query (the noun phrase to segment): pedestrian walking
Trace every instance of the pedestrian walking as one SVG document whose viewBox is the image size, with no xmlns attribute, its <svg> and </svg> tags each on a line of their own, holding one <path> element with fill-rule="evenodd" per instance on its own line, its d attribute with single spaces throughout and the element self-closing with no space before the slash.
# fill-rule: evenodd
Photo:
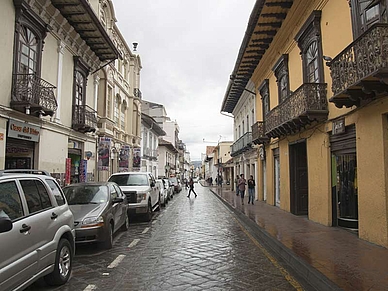
<svg viewBox="0 0 388 291">
<path fill-rule="evenodd" d="M 242 205 L 244 204 L 244 200 L 245 190 L 246 181 L 244 177 L 244 174 L 242 174 L 241 173 L 240 178 L 238 181 L 238 185 L 239 193 L 241 197 Z"/>
<path fill-rule="evenodd" d="M 239 196 L 239 189 L 238 184 L 239 180 L 239 176 L 237 175 L 235 179 L 235 185 L 236 191 L 236 195 Z"/>
<path fill-rule="evenodd" d="M 196 198 L 197 196 L 197 195 L 195 191 L 194 190 L 194 182 L 192 178 L 190 178 L 189 185 L 189 187 L 190 189 L 187 197 L 190 197 L 191 192 L 193 192 Z"/>
<path fill-rule="evenodd" d="M 255 184 L 255 180 L 254 180 L 252 175 L 250 175 L 250 179 L 248 179 L 248 204 L 252 203 L 253 206 L 254 202 L 254 198 L 255 186 L 256 186 Z"/>
</svg>

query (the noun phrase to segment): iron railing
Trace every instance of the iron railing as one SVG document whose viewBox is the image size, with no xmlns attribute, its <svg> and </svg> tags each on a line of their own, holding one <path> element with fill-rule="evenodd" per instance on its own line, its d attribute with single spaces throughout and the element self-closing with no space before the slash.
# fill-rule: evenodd
<svg viewBox="0 0 388 291">
<path fill-rule="evenodd" d="M 252 125 L 252 139 L 253 143 L 258 144 L 263 143 L 269 140 L 269 139 L 265 134 L 265 124 L 263 121 L 259 121 Z"/>
<path fill-rule="evenodd" d="M 11 103 L 11 107 L 17 110 L 22 111 L 26 110 L 22 108 L 29 107 L 32 114 L 36 112 L 43 111 L 43 115 L 53 115 L 57 108 L 58 107 L 54 92 L 56 87 L 44 80 L 38 77 L 34 74 L 13 74 L 13 82 Z"/>
<path fill-rule="evenodd" d="M 330 66 L 332 82 L 332 89 L 334 96 L 339 94 L 382 69 L 386 69 L 388 66 L 388 24 L 383 23 L 379 23 L 373 25 L 349 45 L 332 60 L 327 64 Z"/>
<path fill-rule="evenodd" d="M 73 105 L 73 116 L 72 125 L 73 129 L 74 129 L 81 132 L 92 132 L 96 131 L 97 127 L 97 112 L 93 109 L 90 107 L 86 105 Z"/>
<path fill-rule="evenodd" d="M 231 156 L 234 156 L 242 152 L 251 148 L 252 140 L 252 132 L 247 132 L 242 136 L 235 142 L 231 145 Z"/>
<path fill-rule="evenodd" d="M 294 130 L 301 126 L 304 126 L 303 120 L 310 121 L 327 118 L 328 109 L 327 96 L 327 83 L 303 83 L 300 87 L 281 103 L 270 111 L 265 118 L 265 134 L 268 135 L 277 128 L 286 125 L 293 128 Z"/>
</svg>

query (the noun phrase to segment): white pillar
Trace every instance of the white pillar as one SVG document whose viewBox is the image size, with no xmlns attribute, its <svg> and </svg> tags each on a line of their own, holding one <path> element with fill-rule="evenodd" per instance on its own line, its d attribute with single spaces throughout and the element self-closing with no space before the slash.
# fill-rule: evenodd
<svg viewBox="0 0 388 291">
<path fill-rule="evenodd" d="M 94 109 L 97 113 L 97 111 L 98 103 L 97 105 L 98 100 L 98 96 L 99 82 L 100 78 L 97 73 L 96 75 L 95 73 L 94 78 Z"/>
<path fill-rule="evenodd" d="M 58 51 L 57 68 L 57 103 L 58 105 L 55 116 L 55 121 L 59 123 L 60 123 L 61 105 L 62 85 L 63 65 L 63 57 L 64 53 L 65 43 L 60 40 L 59 40 L 57 44 L 58 44 L 57 53 Z"/>
</svg>

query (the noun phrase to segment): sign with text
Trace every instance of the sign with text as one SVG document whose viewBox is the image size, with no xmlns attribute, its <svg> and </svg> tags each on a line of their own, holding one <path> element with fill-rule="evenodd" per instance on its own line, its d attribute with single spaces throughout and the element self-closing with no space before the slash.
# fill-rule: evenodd
<svg viewBox="0 0 388 291">
<path fill-rule="evenodd" d="M 65 185 L 69 185 L 71 180 L 71 158 L 66 158 L 65 171 Z"/>
<path fill-rule="evenodd" d="M 340 134 L 345 132 L 345 120 L 346 119 L 343 118 L 333 121 L 332 126 L 332 135 Z"/>
<path fill-rule="evenodd" d="M 29 141 L 38 142 L 39 142 L 40 131 L 40 127 L 36 126 L 30 124 L 17 121 L 11 119 L 9 120 L 8 129 L 8 137 L 20 139 Z"/>
</svg>

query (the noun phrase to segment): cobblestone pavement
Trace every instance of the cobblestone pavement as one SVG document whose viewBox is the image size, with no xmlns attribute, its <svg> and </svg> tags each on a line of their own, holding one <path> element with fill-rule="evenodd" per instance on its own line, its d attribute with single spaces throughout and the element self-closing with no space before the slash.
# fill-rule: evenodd
<svg viewBox="0 0 388 291">
<path fill-rule="evenodd" d="M 131 225 L 129 231 L 116 234 L 113 250 L 103 251 L 94 245 L 78 248 L 74 261 L 72 277 L 66 285 L 52 288 L 39 281 L 26 290 L 30 291 L 45 290 L 181 290 L 302 290 L 301 285 L 249 234 L 233 215 L 208 189 L 196 184 L 197 198 L 187 198 L 186 189 L 174 196 L 167 206 L 155 214 L 151 223 L 134 221 Z"/>
</svg>

